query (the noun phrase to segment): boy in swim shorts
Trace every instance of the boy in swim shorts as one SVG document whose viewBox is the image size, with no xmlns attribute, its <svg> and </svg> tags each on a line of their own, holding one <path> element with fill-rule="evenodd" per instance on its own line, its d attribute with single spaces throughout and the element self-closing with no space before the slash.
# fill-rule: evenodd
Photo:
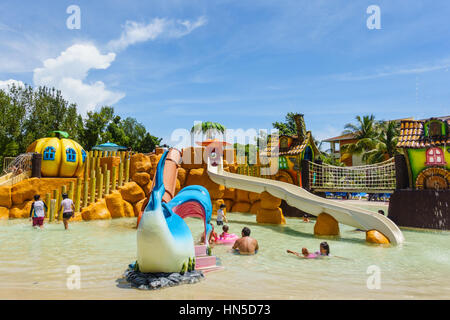
<svg viewBox="0 0 450 320">
<path fill-rule="evenodd" d="M 62 208 L 63 210 L 63 220 L 64 226 L 67 231 L 68 227 L 68 223 L 69 219 L 73 216 L 75 208 L 74 205 L 73 201 L 70 199 L 66 193 L 63 193 L 62 196 L 63 200 L 61 201 L 61 205 L 59 210 L 60 212 Z"/>
<path fill-rule="evenodd" d="M 30 211 L 30 218 L 33 222 L 32 226 L 35 228 L 38 226 L 42 229 L 45 215 L 45 211 L 47 211 L 47 207 L 45 203 L 41 200 L 40 199 L 40 195 L 35 195 L 34 198 L 35 201 L 32 204 Z"/>
</svg>

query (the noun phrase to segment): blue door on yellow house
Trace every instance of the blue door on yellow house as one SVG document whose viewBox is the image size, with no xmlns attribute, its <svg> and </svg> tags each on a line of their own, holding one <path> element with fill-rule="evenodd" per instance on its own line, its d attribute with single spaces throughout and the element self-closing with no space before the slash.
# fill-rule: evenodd
<svg viewBox="0 0 450 320">
<path fill-rule="evenodd" d="M 313 155 L 312 150 L 310 146 L 307 146 L 304 152 L 304 156 L 303 159 L 305 160 L 312 161 L 313 159 Z"/>
</svg>

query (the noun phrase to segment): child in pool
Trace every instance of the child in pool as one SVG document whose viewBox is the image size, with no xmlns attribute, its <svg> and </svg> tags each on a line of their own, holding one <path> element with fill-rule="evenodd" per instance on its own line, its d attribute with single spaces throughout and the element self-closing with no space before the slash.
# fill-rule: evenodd
<svg viewBox="0 0 450 320">
<path fill-rule="evenodd" d="M 220 234 L 220 238 L 223 238 L 229 235 L 228 231 L 229 229 L 228 225 L 223 225 L 222 229 L 223 231 L 221 235 Z"/>
<path fill-rule="evenodd" d="M 209 237 L 208 242 L 209 240 L 209 244 L 211 244 L 217 241 L 218 237 L 216 232 L 214 230 L 214 225 L 211 223 L 210 223 L 212 230 Z M 201 243 L 205 243 L 205 236 L 206 235 L 202 234 L 201 241 Z"/>
<path fill-rule="evenodd" d="M 224 221 L 228 223 L 227 219 L 225 215 L 224 210 L 226 209 L 226 205 L 225 204 L 221 204 L 219 209 L 217 211 L 217 216 L 216 221 L 217 225 L 223 225 L 223 223 Z"/>
<path fill-rule="evenodd" d="M 304 214 L 303 218 L 303 222 L 307 223 L 311 222 L 310 221 L 307 214 Z"/>
<path fill-rule="evenodd" d="M 320 250 L 315 252 L 316 253 L 310 253 L 307 248 L 302 248 L 302 255 L 296 252 L 289 250 L 286 251 L 289 253 L 291 253 L 299 257 L 304 258 L 312 259 L 321 257 L 326 256 L 330 256 L 330 251 L 329 246 L 327 242 L 322 242 L 320 245 Z"/>
</svg>

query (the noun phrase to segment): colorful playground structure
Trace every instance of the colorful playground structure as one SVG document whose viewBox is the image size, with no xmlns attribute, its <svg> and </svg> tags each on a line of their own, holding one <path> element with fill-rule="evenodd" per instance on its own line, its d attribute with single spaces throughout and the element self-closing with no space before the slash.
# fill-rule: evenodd
<svg viewBox="0 0 450 320">
<path fill-rule="evenodd" d="M 169 244 L 178 234 L 172 226 L 178 225 L 184 238 L 188 232 L 183 221 L 173 217 L 195 216 L 203 219 L 207 231 L 209 218 L 224 204 L 227 212 L 255 213 L 257 223 L 286 224 L 283 213 L 288 208 L 295 208 L 317 217 L 314 231 L 316 235 L 339 236 L 339 222 L 366 231 L 366 240 L 370 242 L 398 244 L 405 240 L 397 225 L 401 226 L 449 230 L 448 207 L 450 187 L 449 119 L 434 118 L 420 121 L 406 120 L 401 123 L 401 132 L 398 146 L 401 154 L 380 164 L 351 167 L 337 167 L 320 163 L 317 150 L 310 132 L 306 131 L 302 115 L 297 115 L 296 120 L 299 131 L 296 136 L 281 136 L 278 140 L 272 139 L 260 155 L 269 157 L 269 163 L 262 164 L 259 156 L 254 164 L 237 164 L 235 150 L 222 141 L 210 140 L 201 142 L 199 147 L 184 148 L 181 152 L 173 149 L 167 155 L 162 148 L 151 154 L 134 154 L 123 151 L 84 151 L 78 143 L 66 138 L 52 137 L 37 140 L 28 148 L 30 152 L 11 160 L 8 166 L 11 170 L 0 178 L 0 218 L 27 218 L 33 194 L 39 193 L 51 209 L 47 217 L 49 221 L 61 219 L 56 212 L 62 193 L 67 191 L 76 204 L 75 220 L 108 219 L 122 217 L 137 217 L 145 210 L 158 213 L 159 224 L 166 223 L 169 234 L 164 236 Z M 325 192 L 348 192 L 391 193 L 388 217 L 322 197 Z M 177 268 L 182 260 L 189 268 L 189 258 L 194 259 L 197 253 L 206 252 L 207 248 L 190 247 L 188 255 L 175 259 Z M 147 259 L 142 258 L 143 266 L 152 265 Z M 152 219 L 144 219 L 147 225 Z"/>
</svg>

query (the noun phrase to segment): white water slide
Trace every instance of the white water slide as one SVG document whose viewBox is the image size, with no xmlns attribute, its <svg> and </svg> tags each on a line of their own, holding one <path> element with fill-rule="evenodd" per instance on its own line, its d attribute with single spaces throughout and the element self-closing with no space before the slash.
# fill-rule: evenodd
<svg viewBox="0 0 450 320">
<path fill-rule="evenodd" d="M 404 237 L 398 226 L 385 216 L 374 212 L 320 197 L 313 194 L 300 187 L 284 182 L 273 180 L 230 173 L 223 170 L 222 160 L 218 166 L 212 166 L 208 158 L 208 174 L 212 181 L 228 188 L 234 188 L 258 193 L 267 192 L 274 196 L 285 200 L 288 204 L 312 215 L 317 216 L 321 213 L 326 213 L 330 215 L 340 223 L 364 230 L 370 230 L 374 229 L 382 233 L 389 239 L 392 244 L 396 245 L 404 242 Z"/>
</svg>

